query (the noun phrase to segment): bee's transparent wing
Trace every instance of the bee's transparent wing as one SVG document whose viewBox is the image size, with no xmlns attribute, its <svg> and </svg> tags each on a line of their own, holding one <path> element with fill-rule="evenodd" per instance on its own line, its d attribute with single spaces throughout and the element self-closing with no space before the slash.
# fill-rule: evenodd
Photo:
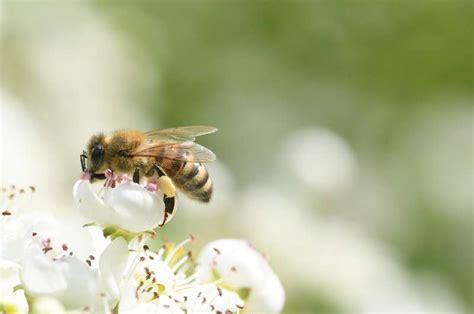
<svg viewBox="0 0 474 314">
<path fill-rule="evenodd" d="M 148 145 L 130 154 L 135 157 L 156 157 L 169 159 L 186 161 L 191 162 L 209 162 L 215 160 L 216 158 L 215 154 L 211 151 L 203 146 L 202 146 L 191 141 L 185 141 L 187 142 L 176 143 L 172 143 L 164 144 L 157 141 L 157 145 Z"/>
<path fill-rule="evenodd" d="M 148 140 L 169 141 L 167 142 L 175 141 L 179 142 L 184 141 L 194 141 L 197 136 L 199 136 L 216 132 L 217 128 L 209 126 L 189 126 L 185 127 L 181 127 L 156 130 L 145 133 Z"/>
<path fill-rule="evenodd" d="M 146 137 L 144 144 L 131 154 L 132 156 L 155 157 L 194 162 L 207 162 L 215 160 L 216 157 L 214 153 L 205 147 L 195 143 L 194 141 L 197 136 L 216 132 L 218 130 L 214 127 L 202 126 L 191 126 L 189 127 L 182 127 L 167 129 L 153 131 L 145 133 Z"/>
</svg>

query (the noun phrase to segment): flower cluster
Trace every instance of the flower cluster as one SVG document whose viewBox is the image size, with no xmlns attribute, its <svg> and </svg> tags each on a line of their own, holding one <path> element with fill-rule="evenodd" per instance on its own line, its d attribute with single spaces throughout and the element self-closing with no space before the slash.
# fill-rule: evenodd
<svg viewBox="0 0 474 314">
<path fill-rule="evenodd" d="M 17 195 L 24 194 L 26 190 L 13 187 L 4 190 L 2 194 L 0 229 L 2 236 L 0 242 L 0 311 L 8 313 L 65 313 L 73 311 L 83 313 L 198 313 L 281 312 L 284 301 L 284 293 L 281 283 L 269 266 L 264 256 L 245 240 L 223 239 L 208 243 L 196 258 L 187 248 L 195 238 L 191 236 L 177 244 L 168 241 L 158 242 L 159 226 L 165 214 L 159 186 L 141 185 L 132 182 L 126 177 L 107 179 L 103 184 L 92 184 L 86 173 L 74 186 L 73 193 L 79 211 L 89 223 L 80 227 L 73 220 L 44 213 L 26 212 L 18 208 Z"/>
</svg>

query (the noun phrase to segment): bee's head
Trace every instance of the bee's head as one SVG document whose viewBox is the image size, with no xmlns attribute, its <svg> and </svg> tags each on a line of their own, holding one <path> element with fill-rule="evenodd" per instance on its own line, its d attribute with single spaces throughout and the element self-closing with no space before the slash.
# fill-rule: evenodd
<svg viewBox="0 0 474 314">
<path fill-rule="evenodd" d="M 105 149 L 105 138 L 103 134 L 99 134 L 93 136 L 89 141 L 87 154 L 88 158 L 87 166 L 87 170 L 93 173 L 104 169 L 105 163 L 104 164 L 106 150 Z"/>
</svg>

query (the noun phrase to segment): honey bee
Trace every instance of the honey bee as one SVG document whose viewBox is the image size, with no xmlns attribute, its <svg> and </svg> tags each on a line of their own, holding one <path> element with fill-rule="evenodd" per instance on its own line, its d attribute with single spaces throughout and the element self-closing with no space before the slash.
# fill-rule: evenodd
<svg viewBox="0 0 474 314">
<path fill-rule="evenodd" d="M 164 195 L 165 213 L 164 219 L 160 226 L 164 225 L 168 216 L 173 214 L 176 206 L 176 188 L 191 198 L 203 202 L 210 202 L 213 190 L 213 184 L 208 172 L 203 163 L 213 161 L 216 157 L 213 152 L 195 142 L 195 137 L 216 132 L 216 128 L 208 126 L 189 126 L 150 131 L 145 133 L 135 130 L 118 130 L 108 134 L 99 133 L 91 137 L 88 143 L 87 148 L 80 156 L 82 170 L 91 174 L 91 180 L 102 180 L 106 179 L 105 173 L 108 168 L 114 173 L 132 175 L 134 183 L 139 183 L 142 175 L 149 178 L 157 178 L 158 183 Z"/>
</svg>

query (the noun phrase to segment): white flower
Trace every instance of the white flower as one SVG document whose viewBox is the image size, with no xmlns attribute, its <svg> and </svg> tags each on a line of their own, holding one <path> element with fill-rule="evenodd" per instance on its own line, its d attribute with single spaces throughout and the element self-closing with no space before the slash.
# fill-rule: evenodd
<svg viewBox="0 0 474 314">
<path fill-rule="evenodd" d="M 0 232 L 2 236 L 0 239 L 0 261 L 8 262 L 20 265 L 25 258 L 25 252 L 31 247 L 36 247 L 46 251 L 62 252 L 64 251 L 85 260 L 91 256 L 99 255 L 105 247 L 108 242 L 103 236 L 99 228 L 94 226 L 84 228 L 74 222 L 76 217 L 62 217 L 54 216 L 48 213 L 23 213 L 15 209 L 9 209 L 9 215 L 0 217 Z"/>
<path fill-rule="evenodd" d="M 13 263 L 6 261 L 0 261 L 0 309 L 2 309 L 7 313 L 28 313 L 28 304 L 23 290 L 19 289 L 15 291 L 15 287 L 20 284 L 19 273 L 19 266 Z"/>
<path fill-rule="evenodd" d="M 97 223 L 116 226 L 122 229 L 134 232 L 141 232 L 154 229 L 163 221 L 164 213 L 163 194 L 159 191 L 154 192 L 150 191 L 144 186 L 128 181 L 123 182 L 114 187 L 107 185 L 99 189 L 96 184 L 92 184 L 87 180 L 80 180 L 76 182 L 73 189 L 73 195 L 78 208 L 85 218 Z M 167 221 L 171 220 L 172 216 L 168 216 Z"/>
<path fill-rule="evenodd" d="M 168 242 L 156 252 L 152 251 L 145 245 L 140 244 L 138 248 L 129 250 L 127 243 L 123 238 L 116 238 L 103 253 L 99 262 L 99 269 L 102 283 L 109 297 L 119 301 L 119 313 L 161 312 L 181 313 L 212 312 L 219 311 L 224 312 L 229 311 L 236 312 L 244 307 L 244 303 L 238 295 L 221 287 L 216 283 L 208 282 L 204 283 L 197 280 L 197 275 L 191 272 L 194 266 L 190 259 L 190 253 L 185 251 L 184 247 L 191 239 L 186 240 L 175 246 Z"/>
<path fill-rule="evenodd" d="M 281 312 L 284 304 L 285 294 L 281 283 L 268 264 L 265 258 L 255 248 L 250 245 L 248 241 L 235 239 L 221 239 L 210 243 L 203 249 L 197 260 L 198 267 L 197 272 L 200 281 L 209 281 L 218 276 L 226 286 L 231 287 L 237 291 L 249 293 L 246 302 L 246 310 L 250 312 L 267 312 L 276 313 Z"/>
<path fill-rule="evenodd" d="M 34 296 L 48 296 L 53 297 L 61 302 L 64 307 L 71 309 L 76 309 L 90 306 L 94 303 L 97 290 L 97 274 L 85 262 L 80 260 L 76 257 L 68 254 L 63 254 L 53 257 L 36 247 L 33 247 L 28 250 L 22 263 L 21 274 L 22 283 L 27 291 Z"/>
<path fill-rule="evenodd" d="M 55 298 L 49 297 L 39 297 L 34 300 L 33 305 L 33 313 L 38 314 L 61 314 L 66 313 L 66 311 L 62 304 L 57 300 Z"/>
<path fill-rule="evenodd" d="M 207 284 L 200 284 L 196 287 L 183 290 L 182 295 L 186 297 L 185 302 L 186 313 L 221 313 L 238 312 L 244 308 L 244 302 L 236 292 L 221 288 L 218 284 L 209 283 Z"/>
<path fill-rule="evenodd" d="M 357 172 L 358 166 L 353 151 L 343 138 L 327 129 L 321 128 L 303 128 L 289 135 L 285 140 L 283 144 L 283 150 L 281 155 L 285 166 L 289 165 L 292 171 L 302 182 L 318 192 L 323 193 L 335 193 L 346 187 L 352 183 Z"/>
<path fill-rule="evenodd" d="M 16 281 L 14 285 L 3 285 L 6 280 L 2 280 L 2 288 L 8 287 L 8 291 L 1 294 L 7 301 L 1 303 L 9 304 L 24 297 L 24 291 L 28 292 L 34 302 L 39 297 L 52 297 L 56 299 L 66 308 L 75 309 L 93 305 L 97 290 L 97 271 L 93 270 L 97 263 L 95 256 L 99 256 L 106 241 L 101 233 L 97 232 L 97 227 L 83 228 L 67 219 L 45 213 L 25 213 L 13 206 L 8 208 L 8 214 L 0 217 L 0 230 L 2 234 L 0 241 L 0 270 L 3 274 L 15 270 Z M 13 287 L 17 287 L 15 292 Z"/>
<path fill-rule="evenodd" d="M 1 218 L 0 223 L 0 232 L 2 236 L 0 239 L 0 260 L 7 261 L 14 263 L 20 264 L 24 257 L 26 248 L 34 242 L 35 242 L 35 236 L 39 234 L 43 234 L 56 228 L 56 221 L 47 215 L 32 214 L 30 215 L 17 215 L 15 213 L 10 216 Z"/>
</svg>

